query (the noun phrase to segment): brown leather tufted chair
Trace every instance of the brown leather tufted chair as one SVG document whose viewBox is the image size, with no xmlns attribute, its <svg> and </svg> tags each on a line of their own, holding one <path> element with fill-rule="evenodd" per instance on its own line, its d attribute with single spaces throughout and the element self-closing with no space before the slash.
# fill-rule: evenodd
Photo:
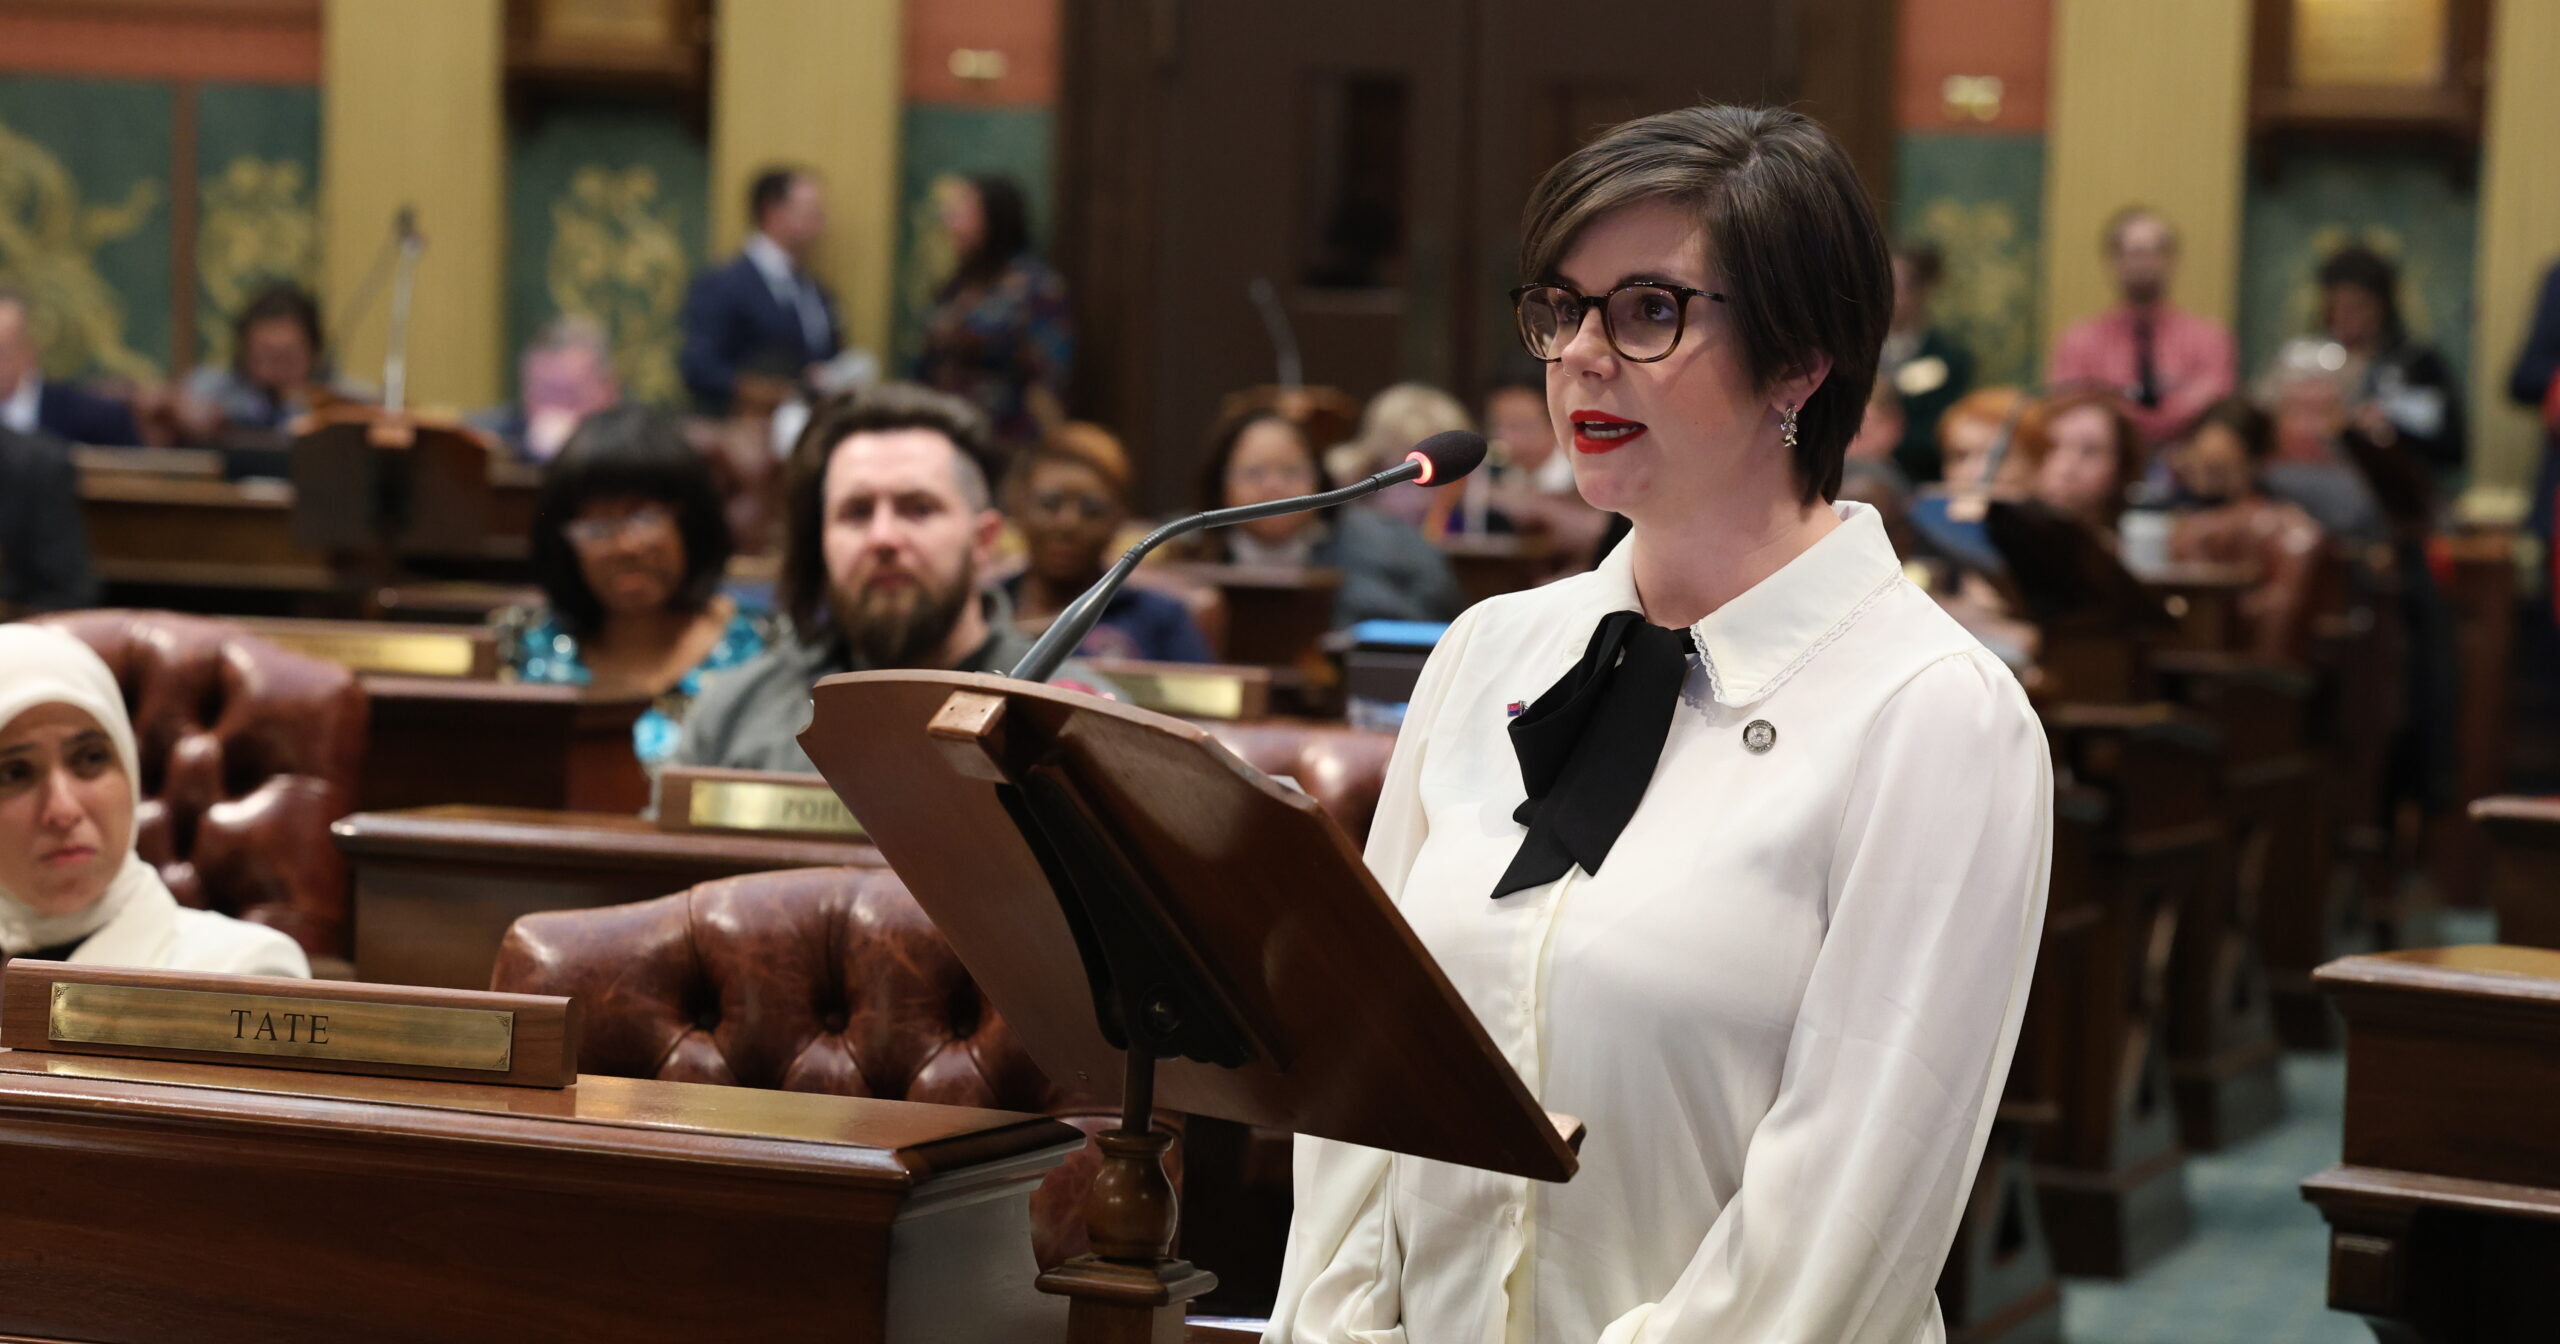
<svg viewBox="0 0 2560 1344">
<path fill-rule="evenodd" d="M 349 880 L 345 861 L 328 829 L 352 808 L 367 726 L 367 697 L 354 675 L 340 666 L 278 648 L 224 622 L 161 612 L 94 610 L 39 617 L 85 641 L 104 659 L 121 686 L 136 735 L 143 801 L 136 820 L 136 845 L 181 903 L 267 924 L 289 934 L 316 957 L 343 957 L 348 950 Z"/>
<path fill-rule="evenodd" d="M 1364 844 L 1382 792 L 1384 777 L 1395 740 L 1392 734 L 1351 728 L 1337 723 L 1286 720 L 1204 723 L 1210 733 L 1248 764 L 1271 775 L 1292 777 L 1357 843 Z"/>
<path fill-rule="evenodd" d="M 515 921 L 498 955 L 492 989 L 576 997 L 585 1018 L 579 1062 L 582 1072 L 990 1108 L 1049 1115 L 1093 1134 L 1118 1124 L 1116 1107 L 1054 1087 L 1025 1053 L 897 876 L 887 869 L 828 868 L 760 873 L 702 884 L 682 893 L 622 906 L 533 914 Z M 1100 1163 L 1091 1144 L 1048 1177 L 1032 1201 L 1036 1253 L 1043 1268 L 1086 1250 L 1083 1197 Z"/>
</svg>

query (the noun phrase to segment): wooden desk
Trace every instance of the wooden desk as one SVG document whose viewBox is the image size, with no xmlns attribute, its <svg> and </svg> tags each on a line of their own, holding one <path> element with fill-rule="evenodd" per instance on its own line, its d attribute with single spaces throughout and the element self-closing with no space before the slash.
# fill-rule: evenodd
<svg viewBox="0 0 2560 1344">
<path fill-rule="evenodd" d="M 2461 806 L 2508 788 L 2512 681 L 2515 675 L 2514 644 L 2517 614 L 2515 536 L 2507 531 L 2449 535 L 2443 543 L 2453 564 L 2445 594 L 2454 612 L 2458 688 L 2455 730 L 2455 802 Z M 2487 902 L 2487 840 L 2460 810 L 2445 822 L 2437 847 L 2436 875 L 2450 904 L 2475 907 Z"/>
<path fill-rule="evenodd" d="M 309 616 L 352 613 L 358 598 L 324 554 L 297 547 L 292 536 L 293 486 L 277 481 L 226 481 L 203 469 L 200 454 L 128 450 L 115 454 L 83 453 L 80 488 L 83 516 L 98 572 L 116 603 L 216 614 L 258 613 Z M 493 477 L 492 512 L 483 554 L 425 566 L 440 575 L 499 583 L 520 582 L 526 577 L 531 487 L 508 477 Z"/>
<path fill-rule="evenodd" d="M 1219 653 L 1222 661 L 1293 669 L 1315 654 L 1317 641 L 1333 628 L 1334 601 L 1343 576 L 1331 569 L 1168 562 L 1162 568 L 1189 580 L 1218 588 L 1226 607 L 1226 641 Z"/>
<path fill-rule="evenodd" d="M 1064 1339 L 1063 1303 L 1035 1292 L 1028 1197 L 1047 1172 L 1083 1145 L 1079 1131 L 1047 1118 L 962 1108 L 600 1077 L 555 1090 L 32 1053 L 0 1053 L 0 1164 L 11 1189 L 0 1205 L 0 1335 L 23 1341 L 148 1341 L 152 1344 L 430 1344 L 607 1339 L 643 1344 L 755 1339 L 761 1344 Z"/>
<path fill-rule="evenodd" d="M 2328 1305 L 2365 1316 L 2381 1340 L 2442 1344 L 2549 1339 L 2555 1327 L 2551 1266 L 2560 1262 L 2560 1099 L 2560 950 L 2479 945 L 2343 958 L 2318 973 L 2346 1021 L 2347 1091 L 2341 1164 L 2313 1177 L 2301 1187 L 2331 1225 Z"/>
<path fill-rule="evenodd" d="M 476 627 L 242 616 L 234 622 L 263 640 L 307 656 L 338 664 L 358 673 L 492 680 L 497 676 L 499 659 L 493 631 Z"/>
<path fill-rule="evenodd" d="M 2178 627 L 2164 642 L 2170 646 L 2192 649 L 2236 651 L 2247 647 L 2249 632 L 2240 612 L 2241 601 L 2257 582 L 2257 571 L 2252 567 L 2182 562 L 2138 573 L 2146 588 L 2161 598 Z"/>
<path fill-rule="evenodd" d="M 2482 830 L 2488 842 L 2488 893 L 2498 919 L 2498 937 L 2505 944 L 2560 949 L 2560 797 L 2495 796 L 2479 799 L 2469 805 L 2468 818 Z"/>
<path fill-rule="evenodd" d="M 332 830 L 353 877 L 356 975 L 369 981 L 486 989 L 497 950 L 514 919 L 538 911 L 621 904 L 666 895 L 706 881 L 753 872 L 817 866 L 881 866 L 885 860 L 868 844 L 735 835 L 667 833 L 640 816 L 447 805 L 393 813 L 358 813 L 336 823 Z"/>
<path fill-rule="evenodd" d="M 1469 603 L 1533 587 L 1556 571 L 1559 562 L 1553 541 L 1543 536 L 1524 536 L 1516 534 L 1472 535 L 1446 537 L 1436 543 L 1447 559 Z"/>
<path fill-rule="evenodd" d="M 648 805 L 650 784 L 634 753 L 632 726 L 649 702 L 637 697 L 602 697 L 579 687 L 395 675 L 367 675 L 362 679 L 372 703 L 366 760 L 357 805 L 370 811 L 456 803 L 634 813 Z"/>
</svg>

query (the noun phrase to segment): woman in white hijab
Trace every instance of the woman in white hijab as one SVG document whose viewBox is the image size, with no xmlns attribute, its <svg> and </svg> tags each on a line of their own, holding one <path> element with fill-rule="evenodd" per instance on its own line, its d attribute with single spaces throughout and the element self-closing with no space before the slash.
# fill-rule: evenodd
<svg viewBox="0 0 2560 1344">
<path fill-rule="evenodd" d="M 309 965 L 299 944 L 278 930 L 178 905 L 154 868 L 134 851 L 140 778 L 133 730 L 111 671 L 87 645 L 58 629 L 0 625 L 0 959 L 18 956 L 83 963 L 210 972 L 308 977 Z"/>
</svg>

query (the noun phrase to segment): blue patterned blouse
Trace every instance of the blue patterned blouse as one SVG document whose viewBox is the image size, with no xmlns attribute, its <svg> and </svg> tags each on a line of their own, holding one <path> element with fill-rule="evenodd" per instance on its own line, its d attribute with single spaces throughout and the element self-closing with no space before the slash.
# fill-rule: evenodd
<svg viewBox="0 0 2560 1344">
<path fill-rule="evenodd" d="M 745 663 L 765 652 L 775 631 L 771 614 L 739 611 L 733 618 L 709 653 L 636 719 L 633 730 L 635 755 L 652 774 L 676 747 L 686 712 L 700 692 L 706 675 Z M 501 653 L 518 679 L 526 682 L 589 685 L 593 676 L 581 656 L 577 639 L 564 630 L 553 613 L 540 611 L 527 613 L 519 627 L 501 635 Z"/>
</svg>

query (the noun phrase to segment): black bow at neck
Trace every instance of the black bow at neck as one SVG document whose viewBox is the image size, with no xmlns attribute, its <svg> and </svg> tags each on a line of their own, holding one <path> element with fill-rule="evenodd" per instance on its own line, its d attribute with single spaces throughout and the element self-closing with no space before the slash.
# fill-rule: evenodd
<svg viewBox="0 0 2560 1344">
<path fill-rule="evenodd" d="M 1513 815 L 1529 831 L 1492 894 L 1496 898 L 1561 879 L 1575 864 L 1595 875 L 1648 788 L 1688 674 L 1689 632 L 1650 625 L 1637 610 L 1612 612 L 1600 621 L 1581 660 L 1512 722 L 1509 729 L 1528 796 Z"/>
</svg>

